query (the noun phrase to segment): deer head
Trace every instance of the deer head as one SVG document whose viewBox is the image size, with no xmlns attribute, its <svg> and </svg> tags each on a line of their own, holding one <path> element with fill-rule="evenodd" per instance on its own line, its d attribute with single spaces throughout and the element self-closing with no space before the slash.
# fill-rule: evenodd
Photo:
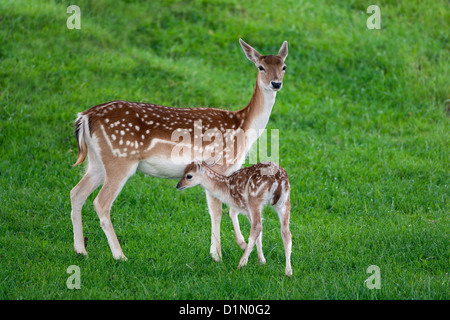
<svg viewBox="0 0 450 320">
<path fill-rule="evenodd" d="M 202 177 L 205 172 L 205 166 L 207 166 L 205 162 L 194 161 L 186 167 L 183 176 L 175 187 L 179 190 L 184 190 L 184 189 L 193 187 L 201 183 Z"/>
<path fill-rule="evenodd" d="M 246 43 L 241 39 L 239 39 L 242 48 L 247 57 L 250 61 L 254 62 L 259 71 L 258 76 L 258 80 L 261 87 L 267 90 L 278 91 L 282 88 L 282 81 L 286 70 L 286 66 L 284 62 L 288 54 L 288 48 L 287 41 L 284 41 L 277 55 L 270 55 L 264 56 L 259 53 L 252 47 Z"/>
</svg>

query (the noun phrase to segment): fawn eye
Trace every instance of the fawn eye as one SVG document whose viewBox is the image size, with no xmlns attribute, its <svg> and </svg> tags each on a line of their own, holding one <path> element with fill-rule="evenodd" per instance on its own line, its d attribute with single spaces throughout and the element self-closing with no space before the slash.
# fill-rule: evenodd
<svg viewBox="0 0 450 320">
<path fill-rule="evenodd" d="M 285 71 L 287 67 L 285 66 L 287 65 L 283 66 L 282 70 Z"/>
<path fill-rule="evenodd" d="M 261 71 L 265 71 L 264 67 L 261 65 L 257 68 Z"/>
<path fill-rule="evenodd" d="M 192 175 L 188 174 L 189 175 L 186 175 L 187 180 L 188 180 L 192 179 Z"/>
</svg>

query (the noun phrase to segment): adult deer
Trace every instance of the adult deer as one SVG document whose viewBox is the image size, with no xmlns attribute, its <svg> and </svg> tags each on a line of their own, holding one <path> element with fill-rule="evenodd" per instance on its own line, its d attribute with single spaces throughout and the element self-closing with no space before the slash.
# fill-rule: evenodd
<svg viewBox="0 0 450 320">
<path fill-rule="evenodd" d="M 258 73 L 252 98 L 246 107 L 238 111 L 232 111 L 209 108 L 171 108 L 152 104 L 115 101 L 95 106 L 79 114 L 75 124 L 75 134 L 79 151 L 76 165 L 81 164 L 88 156 L 88 166 L 86 174 L 70 193 L 72 208 L 71 215 L 74 233 L 74 246 L 76 253 L 86 255 L 82 226 L 81 210 L 88 196 L 103 183 L 102 187 L 94 201 L 94 207 L 99 217 L 101 226 L 105 233 L 114 258 L 119 259 L 126 259 L 115 234 L 110 217 L 110 210 L 113 202 L 122 189 L 127 180 L 138 170 L 151 176 L 173 179 L 181 179 L 187 164 L 207 151 L 208 139 L 229 135 L 230 130 L 234 132 L 246 132 L 252 130 L 258 134 L 247 136 L 233 148 L 224 148 L 219 156 L 227 161 L 213 165 L 214 170 L 227 176 L 240 168 L 245 160 L 245 155 L 256 140 L 261 129 L 265 128 L 270 116 L 277 92 L 281 89 L 286 66 L 284 62 L 288 53 L 287 41 L 283 43 L 277 55 L 263 56 L 250 46 L 240 39 L 241 46 L 248 59 L 255 63 Z M 214 260 L 221 261 L 220 224 L 222 213 L 222 202 L 207 191 L 206 196 L 212 224 L 210 252 Z M 174 138 L 174 134 L 180 131 L 187 133 L 189 138 L 182 143 L 192 152 L 181 159 L 173 156 L 172 149 L 179 144 Z M 236 216 L 230 208 L 230 217 Z M 201 138 L 200 146 L 194 142 Z M 206 137 L 205 132 L 213 130 L 209 133 Z M 235 226 L 237 221 L 232 221 Z"/>
</svg>

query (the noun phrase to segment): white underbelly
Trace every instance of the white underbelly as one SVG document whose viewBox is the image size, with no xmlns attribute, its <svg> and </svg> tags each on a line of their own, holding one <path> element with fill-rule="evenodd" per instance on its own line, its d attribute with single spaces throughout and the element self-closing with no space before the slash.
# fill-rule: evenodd
<svg viewBox="0 0 450 320">
<path fill-rule="evenodd" d="M 157 177 L 171 179 L 180 179 L 183 175 L 185 169 L 188 164 L 182 161 L 174 161 L 170 158 L 151 157 L 140 161 L 137 169 L 147 175 Z"/>
<path fill-rule="evenodd" d="M 137 169 L 147 175 L 157 177 L 171 179 L 179 179 L 183 176 L 185 169 L 193 160 L 189 157 L 158 157 L 154 156 L 141 160 L 138 165 Z M 241 168 L 242 165 L 245 161 L 245 155 L 243 155 L 230 164 L 226 164 L 227 168 L 225 172 L 220 172 L 223 174 L 228 175 Z"/>
</svg>

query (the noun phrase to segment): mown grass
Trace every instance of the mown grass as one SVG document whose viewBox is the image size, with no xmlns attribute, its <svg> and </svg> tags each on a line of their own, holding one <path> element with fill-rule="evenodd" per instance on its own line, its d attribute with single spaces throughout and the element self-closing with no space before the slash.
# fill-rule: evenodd
<svg viewBox="0 0 450 320">
<path fill-rule="evenodd" d="M 60 1 L 5 1 L 0 2 L 0 297 L 4 299 L 449 299 L 449 50 L 448 33 L 449 9 L 446 1 L 388 1 L 381 3 L 382 30 L 368 30 L 366 24 L 368 3 L 359 1 L 331 4 L 326 1 L 311 2 L 163 1 L 76 1 L 82 12 L 81 30 L 66 29 L 67 3 Z M 112 219 L 128 262 L 114 262 L 92 204 L 96 192 L 90 196 L 82 213 L 89 257 L 77 257 L 73 250 L 69 192 L 83 175 L 83 168 L 72 168 L 77 153 L 72 126 L 76 113 L 94 105 L 116 99 L 149 102 L 175 106 L 207 106 L 238 110 L 249 101 L 257 72 L 243 54 L 237 41 L 240 36 L 264 54 L 276 53 L 284 39 L 289 41 L 288 71 L 282 91 L 278 95 L 268 128 L 280 130 L 280 163 L 290 175 L 292 190 L 293 278 L 284 277 L 284 253 L 276 214 L 269 207 L 265 211 L 263 246 L 268 264 L 260 266 L 252 253 L 247 268 L 236 270 L 242 251 L 236 244 L 225 206 L 222 222 L 222 243 L 223 263 L 216 263 L 209 257 L 210 221 L 202 189 L 179 192 L 174 188 L 176 182 L 137 175 L 130 179 L 113 206 Z M 381 272 L 381 290 L 370 290 L 364 285 L 369 265 L 379 265 Z M 81 271 L 81 290 L 68 290 L 66 267 L 77 264 Z M 240 216 L 243 233 L 248 236 L 249 223 Z"/>
</svg>

